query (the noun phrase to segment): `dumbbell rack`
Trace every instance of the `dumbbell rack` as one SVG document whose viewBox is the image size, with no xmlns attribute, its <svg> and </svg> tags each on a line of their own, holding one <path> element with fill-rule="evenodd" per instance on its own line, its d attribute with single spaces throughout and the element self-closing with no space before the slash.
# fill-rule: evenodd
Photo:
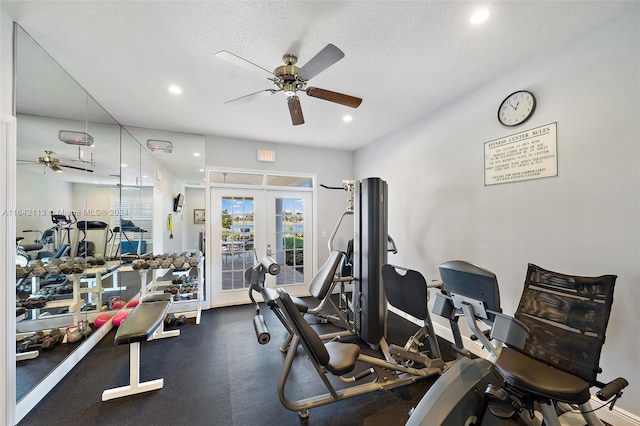
<svg viewBox="0 0 640 426">
<path fill-rule="evenodd" d="M 164 289 L 172 284 L 171 281 L 157 281 L 159 277 L 163 276 L 170 270 L 173 276 L 188 276 L 192 268 L 185 269 L 163 268 L 158 269 L 144 269 L 138 270 L 141 278 L 141 298 L 147 295 L 158 294 L 164 293 Z M 187 299 L 181 300 L 180 297 L 173 301 L 168 313 L 179 313 L 189 318 L 195 318 L 195 323 L 200 324 L 202 306 L 203 282 L 203 263 L 203 259 L 197 267 L 197 280 L 198 290 L 196 299 Z M 151 271 L 152 276 L 151 283 L 147 280 L 149 271 Z M 181 293 L 180 296 L 192 296 L 194 293 Z"/>
<path fill-rule="evenodd" d="M 40 317 L 40 310 L 45 309 L 53 309 L 67 307 L 68 311 L 73 313 L 73 323 L 77 324 L 80 318 L 80 282 L 83 274 L 68 274 L 67 278 L 71 280 L 73 285 L 72 297 L 58 300 L 47 301 L 45 305 L 40 308 L 36 308 L 28 309 L 25 319 L 29 317 L 30 321 L 22 321 L 17 323 L 16 327 L 18 332 L 34 332 L 40 330 L 68 326 L 69 322 L 68 317 L 60 318 L 57 316 L 52 316 Z M 32 296 L 40 296 L 40 277 L 32 277 Z"/>
<path fill-rule="evenodd" d="M 16 352 L 16 361 L 21 361 L 33 359 L 37 358 L 39 355 L 39 350 L 31 350 L 33 351 L 20 352 Z M 33 334 L 33 333 L 30 332 L 26 333 L 16 333 L 16 342 L 17 342 Z M 27 318 L 27 313 L 25 312 L 16 317 L 16 321 L 17 323 Z"/>
<path fill-rule="evenodd" d="M 102 296 L 104 292 L 127 290 L 126 287 L 119 287 L 118 282 L 119 262 L 116 264 L 99 266 L 86 269 L 80 283 L 85 283 L 87 287 L 80 287 L 80 294 L 88 294 L 87 300 L 87 304 L 92 303 L 99 309 L 102 305 Z M 112 276 L 112 287 L 104 287 L 102 284 L 102 280 Z"/>
</svg>

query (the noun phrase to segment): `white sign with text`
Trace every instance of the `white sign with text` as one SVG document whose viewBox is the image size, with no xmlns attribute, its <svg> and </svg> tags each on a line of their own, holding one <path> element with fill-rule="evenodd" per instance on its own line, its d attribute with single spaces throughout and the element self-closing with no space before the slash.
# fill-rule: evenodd
<svg viewBox="0 0 640 426">
<path fill-rule="evenodd" d="M 557 122 L 549 124 L 484 143 L 485 165 L 485 186 L 554 176 L 558 175 L 557 158 Z"/>
</svg>

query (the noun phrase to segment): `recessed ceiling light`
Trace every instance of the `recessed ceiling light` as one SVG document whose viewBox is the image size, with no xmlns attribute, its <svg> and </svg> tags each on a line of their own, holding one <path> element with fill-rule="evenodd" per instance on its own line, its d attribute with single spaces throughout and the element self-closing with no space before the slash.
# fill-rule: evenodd
<svg viewBox="0 0 640 426">
<path fill-rule="evenodd" d="M 123 164 L 122 162 L 121 167 L 125 168 L 129 166 L 128 165 L 124 163 Z"/>
<path fill-rule="evenodd" d="M 199 169 L 199 172 L 203 172 L 206 170 L 202 169 Z"/>
<path fill-rule="evenodd" d="M 481 23 L 487 20 L 490 14 L 488 10 L 486 9 L 480 9 L 475 12 L 472 15 L 470 19 L 470 23 L 476 25 Z"/>
<path fill-rule="evenodd" d="M 180 94 L 182 93 L 182 89 L 179 86 L 175 85 L 170 85 L 168 89 L 171 93 L 176 94 Z"/>
<path fill-rule="evenodd" d="M 194 151 L 193 156 L 198 157 L 200 156 L 200 153 L 196 152 L 195 153 Z"/>
<path fill-rule="evenodd" d="M 343 115 L 343 122 L 347 122 L 347 123 L 352 121 L 353 117 L 349 115 L 345 115 L 344 117 Z"/>
</svg>

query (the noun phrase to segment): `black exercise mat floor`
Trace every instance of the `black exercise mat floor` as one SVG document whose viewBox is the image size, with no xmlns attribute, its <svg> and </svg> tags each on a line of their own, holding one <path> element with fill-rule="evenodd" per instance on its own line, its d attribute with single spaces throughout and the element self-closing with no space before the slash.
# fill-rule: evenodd
<svg viewBox="0 0 640 426">
<path fill-rule="evenodd" d="M 311 409 L 309 420 L 301 421 L 297 413 L 284 408 L 278 399 L 277 386 L 285 356 L 279 349 L 286 332 L 270 310 L 262 309 L 272 337 L 268 345 L 257 344 L 252 323 L 254 308 L 249 305 L 203 311 L 200 326 L 191 320 L 181 328 L 181 336 L 143 343 L 141 347 L 140 381 L 164 378 L 164 389 L 102 402 L 101 397 L 103 390 L 125 385 L 129 382 L 129 345 L 116 346 L 113 342 L 115 331 L 111 331 L 76 367 L 19 425 L 138 425 L 142 424 L 165 425 L 360 425 L 403 425 L 411 408 L 417 404 L 435 378 L 392 390 L 373 393 Z M 308 359 L 298 355 L 287 388 L 289 397 L 300 398 L 299 394 L 327 392 Z M 416 330 L 415 326 L 390 313 L 388 327 L 389 343 L 402 343 Z"/>
</svg>

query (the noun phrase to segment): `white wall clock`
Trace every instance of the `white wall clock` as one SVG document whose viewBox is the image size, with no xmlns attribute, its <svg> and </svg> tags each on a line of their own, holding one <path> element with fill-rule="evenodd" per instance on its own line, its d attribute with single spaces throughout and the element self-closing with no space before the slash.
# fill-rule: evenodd
<svg viewBox="0 0 640 426">
<path fill-rule="evenodd" d="M 521 90 L 513 93 L 508 96 L 503 100 L 498 109 L 497 116 L 500 123 L 505 126 L 510 127 L 516 126 L 525 122 L 533 115 L 536 107 L 536 100 L 534 95 L 528 91 Z"/>
</svg>

